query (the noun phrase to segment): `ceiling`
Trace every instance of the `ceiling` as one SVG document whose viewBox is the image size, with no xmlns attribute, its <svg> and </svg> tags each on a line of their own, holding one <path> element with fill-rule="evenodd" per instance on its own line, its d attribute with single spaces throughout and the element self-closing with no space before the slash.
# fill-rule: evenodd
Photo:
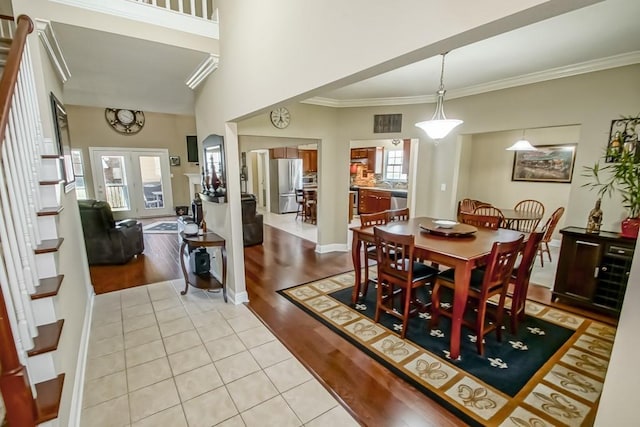
<svg viewBox="0 0 640 427">
<path fill-rule="evenodd" d="M 451 51 L 446 57 L 444 81 L 448 99 L 461 96 L 640 62 L 640 0 L 608 0 Z M 134 108 L 170 113 L 193 114 L 193 93 L 184 83 L 187 78 L 206 57 L 207 53 L 56 23 L 54 29 L 72 76 L 65 85 L 65 102 L 69 104 Z M 433 102 L 439 83 L 441 56 L 436 56 L 357 83 L 323 93 L 309 102 L 338 106 L 354 106 Z"/>
</svg>

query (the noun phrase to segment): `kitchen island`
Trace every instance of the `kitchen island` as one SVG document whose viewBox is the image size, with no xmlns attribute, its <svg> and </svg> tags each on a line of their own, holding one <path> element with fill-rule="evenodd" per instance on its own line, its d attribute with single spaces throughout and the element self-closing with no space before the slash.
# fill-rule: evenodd
<svg viewBox="0 0 640 427">
<path fill-rule="evenodd" d="M 375 187 L 361 187 L 351 186 L 349 191 L 357 191 L 357 214 L 363 214 L 373 213 L 391 209 L 401 209 L 407 207 L 407 189 L 398 189 Z"/>
</svg>

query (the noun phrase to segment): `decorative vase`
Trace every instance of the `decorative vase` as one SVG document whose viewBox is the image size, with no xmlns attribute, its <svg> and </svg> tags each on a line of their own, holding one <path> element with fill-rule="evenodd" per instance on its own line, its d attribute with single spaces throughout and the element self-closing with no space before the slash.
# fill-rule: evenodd
<svg viewBox="0 0 640 427">
<path fill-rule="evenodd" d="M 640 228 L 640 218 L 627 218 L 621 222 L 621 237 L 632 238 L 637 239 Z"/>
</svg>

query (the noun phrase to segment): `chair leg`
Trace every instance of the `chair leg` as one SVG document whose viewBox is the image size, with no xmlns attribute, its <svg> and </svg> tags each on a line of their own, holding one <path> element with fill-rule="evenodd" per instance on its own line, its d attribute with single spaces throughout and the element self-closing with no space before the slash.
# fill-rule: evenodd
<svg viewBox="0 0 640 427">
<path fill-rule="evenodd" d="M 544 242 L 545 246 L 546 250 L 545 250 L 548 255 L 549 259 L 549 262 L 552 262 L 552 259 L 550 253 L 550 249 L 548 243 Z"/>
<path fill-rule="evenodd" d="M 541 267 L 544 267 L 543 252 L 542 244 L 541 244 L 538 249 L 538 253 L 540 257 L 541 265 Z"/>
<path fill-rule="evenodd" d="M 432 292 L 431 315 L 431 319 L 429 323 L 429 328 L 432 329 L 438 326 L 439 319 L 440 301 L 440 287 L 437 282 L 433 285 Z"/>
<path fill-rule="evenodd" d="M 480 303 L 478 309 L 476 323 L 476 344 L 478 353 L 482 356 L 484 351 L 484 347 L 483 343 L 484 337 L 484 323 L 486 312 L 486 303 Z"/>
<path fill-rule="evenodd" d="M 408 326 L 409 315 L 412 297 L 412 293 L 411 289 L 404 289 L 404 301 L 403 320 L 403 324 L 401 334 L 401 338 L 404 339 L 406 335 L 406 333 Z"/>
<path fill-rule="evenodd" d="M 376 304 L 374 320 L 375 323 L 379 323 L 380 313 L 382 309 L 383 297 L 382 299 L 383 286 L 382 282 L 378 279 L 378 286 L 376 294 Z"/>
</svg>

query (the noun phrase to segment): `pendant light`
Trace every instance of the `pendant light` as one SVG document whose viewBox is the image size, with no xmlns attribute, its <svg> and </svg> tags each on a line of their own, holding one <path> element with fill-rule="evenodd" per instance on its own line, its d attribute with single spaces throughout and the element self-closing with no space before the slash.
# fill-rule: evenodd
<svg viewBox="0 0 640 427">
<path fill-rule="evenodd" d="M 505 149 L 508 151 L 537 151 L 537 148 L 531 145 L 529 141 L 525 139 L 525 129 L 523 129 L 523 134 L 521 139 L 517 141 L 511 146 Z"/>
<path fill-rule="evenodd" d="M 446 119 L 443 108 L 445 91 L 443 81 L 445 56 L 448 52 L 442 53 L 442 61 L 440 81 L 440 85 L 437 94 L 437 102 L 435 112 L 431 120 L 416 123 L 415 125 L 425 131 L 429 137 L 437 141 L 447 136 L 451 130 L 464 122 L 462 120 L 454 119 Z"/>
</svg>

